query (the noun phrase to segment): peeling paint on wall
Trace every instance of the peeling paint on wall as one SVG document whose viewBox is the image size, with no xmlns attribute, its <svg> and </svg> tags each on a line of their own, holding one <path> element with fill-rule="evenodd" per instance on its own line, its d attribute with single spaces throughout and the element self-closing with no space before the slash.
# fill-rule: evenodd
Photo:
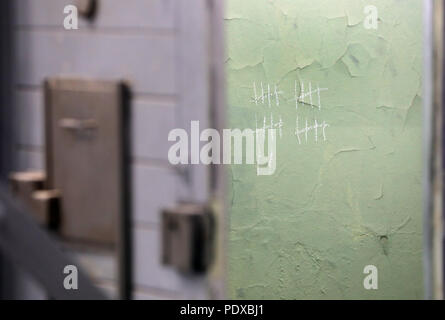
<svg viewBox="0 0 445 320">
<path fill-rule="evenodd" d="M 225 18 L 228 45 L 226 65 L 228 84 L 229 117 L 231 128 L 250 128 L 281 119 L 283 135 L 277 141 L 276 170 L 273 176 L 258 176 L 250 165 L 231 165 L 230 173 L 229 297 L 240 299 L 325 299 L 423 298 L 422 269 L 421 146 L 422 2 L 417 0 L 312 0 L 228 0 Z M 295 133 L 297 117 L 303 127 L 305 118 L 310 124 L 328 122 L 327 139 L 315 141 L 313 129 L 307 143 L 299 143 Z M 254 86 L 261 83 L 280 90 L 280 105 L 255 103 Z M 379 273 L 378 290 L 365 290 L 363 286 L 365 265 L 376 265 Z M 365 18 L 364 7 L 371 4 L 378 8 L 378 29 L 366 29 L 363 24 Z M 307 91 L 309 86 L 329 89 L 321 92 L 321 109 L 307 96 L 303 100 L 294 98 Z"/>
</svg>

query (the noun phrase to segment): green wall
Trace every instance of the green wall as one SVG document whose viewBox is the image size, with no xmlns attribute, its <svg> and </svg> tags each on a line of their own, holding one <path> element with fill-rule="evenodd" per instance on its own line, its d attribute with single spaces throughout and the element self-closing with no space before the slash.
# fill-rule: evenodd
<svg viewBox="0 0 445 320">
<path fill-rule="evenodd" d="M 230 221 L 228 279 L 229 297 L 240 299 L 362 299 L 423 298 L 422 249 L 421 135 L 422 117 L 421 77 L 422 71 L 422 0 L 228 0 L 226 5 L 227 57 L 226 63 L 230 128 L 261 127 L 265 116 L 268 125 L 272 116 L 274 126 L 278 128 L 282 118 L 281 135 L 277 137 L 276 172 L 270 176 L 257 176 L 255 165 L 230 165 L 229 190 Z M 378 290 L 365 290 L 363 285 L 365 265 L 375 265 L 378 269 Z M 377 30 L 364 28 L 364 7 L 369 4 L 377 6 L 379 19 Z M 300 136 L 301 145 L 295 133 L 297 117 L 300 129 L 305 127 L 305 119 L 311 125 L 325 123 L 325 140 L 319 127 L 316 142 L 314 130 L 309 131 L 307 142 L 304 133 Z M 271 89 L 271 106 L 260 99 L 254 102 L 254 82 L 257 90 L 257 97 L 261 95 L 261 82 L 266 93 L 268 83 Z M 308 91 L 309 84 L 315 89 L 328 88 L 320 93 L 320 108 L 317 94 L 300 99 L 296 107 L 295 96 Z M 280 105 L 276 105 L 275 86 L 276 86 Z"/>
</svg>

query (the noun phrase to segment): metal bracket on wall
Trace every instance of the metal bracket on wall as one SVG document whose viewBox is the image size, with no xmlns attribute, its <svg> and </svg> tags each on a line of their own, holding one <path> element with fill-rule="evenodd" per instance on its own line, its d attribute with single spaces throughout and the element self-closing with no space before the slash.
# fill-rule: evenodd
<svg viewBox="0 0 445 320">
<path fill-rule="evenodd" d="M 51 230 L 57 230 L 60 222 L 60 193 L 56 190 L 44 190 L 44 185 L 46 177 L 44 172 L 38 171 L 33 171 L 31 172 L 27 172 L 13 173 L 9 175 L 10 188 L 13 194 L 28 206 L 32 215 L 40 225 Z"/>
<path fill-rule="evenodd" d="M 174 208 L 162 210 L 162 260 L 163 264 L 172 266 L 182 273 L 201 273 L 206 271 L 211 259 L 211 253 L 213 221 L 213 217 L 211 211 L 208 206 L 197 204 L 181 204 Z"/>
<path fill-rule="evenodd" d="M 79 14 L 86 19 L 90 20 L 94 19 L 98 9 L 98 1 L 96 0 L 78 0 L 74 3 L 78 9 Z"/>
</svg>

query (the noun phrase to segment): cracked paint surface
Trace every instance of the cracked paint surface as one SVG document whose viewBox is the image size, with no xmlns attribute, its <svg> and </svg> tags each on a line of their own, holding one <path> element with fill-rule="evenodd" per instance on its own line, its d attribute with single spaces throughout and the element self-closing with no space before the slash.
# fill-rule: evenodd
<svg viewBox="0 0 445 320">
<path fill-rule="evenodd" d="M 259 119 L 283 119 L 283 137 L 277 139 L 277 167 L 273 176 L 256 176 L 256 167 L 249 165 L 231 165 L 230 181 L 229 297 L 240 299 L 342 299 L 362 299 L 423 298 L 422 268 L 421 149 L 422 99 L 421 95 L 422 53 L 422 3 L 417 0 L 311 0 L 228 0 L 225 17 L 227 37 L 227 66 L 229 118 L 231 128 L 255 128 Z M 299 144 L 295 134 L 296 117 L 310 121 L 328 122 L 327 140 Z M 276 85 L 281 92 L 280 105 L 254 104 L 253 83 Z M 306 101 L 296 109 L 294 91 L 304 92 L 301 83 L 307 87 L 309 82 L 329 90 L 321 92 L 321 110 Z M 370 3 L 378 8 L 379 17 L 378 30 L 363 28 L 364 7 Z M 363 285 L 365 265 L 375 265 L 379 272 L 378 290 L 364 290 Z"/>
</svg>

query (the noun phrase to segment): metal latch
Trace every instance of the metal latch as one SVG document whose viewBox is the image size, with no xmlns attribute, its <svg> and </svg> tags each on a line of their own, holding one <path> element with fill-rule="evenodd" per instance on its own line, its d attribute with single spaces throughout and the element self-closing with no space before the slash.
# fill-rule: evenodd
<svg viewBox="0 0 445 320">
<path fill-rule="evenodd" d="M 60 194 L 58 190 L 44 190 L 46 177 L 45 173 L 40 171 L 34 171 L 30 172 L 22 172 L 10 174 L 9 178 L 11 190 L 14 196 L 21 200 L 29 209 L 38 224 L 51 230 L 57 230 L 60 223 Z"/>
<path fill-rule="evenodd" d="M 213 223 L 211 211 L 208 206 L 197 204 L 181 204 L 174 208 L 162 210 L 162 260 L 163 264 L 175 267 L 179 271 L 185 273 L 200 273 L 206 271 L 211 259 L 211 248 Z"/>
</svg>

